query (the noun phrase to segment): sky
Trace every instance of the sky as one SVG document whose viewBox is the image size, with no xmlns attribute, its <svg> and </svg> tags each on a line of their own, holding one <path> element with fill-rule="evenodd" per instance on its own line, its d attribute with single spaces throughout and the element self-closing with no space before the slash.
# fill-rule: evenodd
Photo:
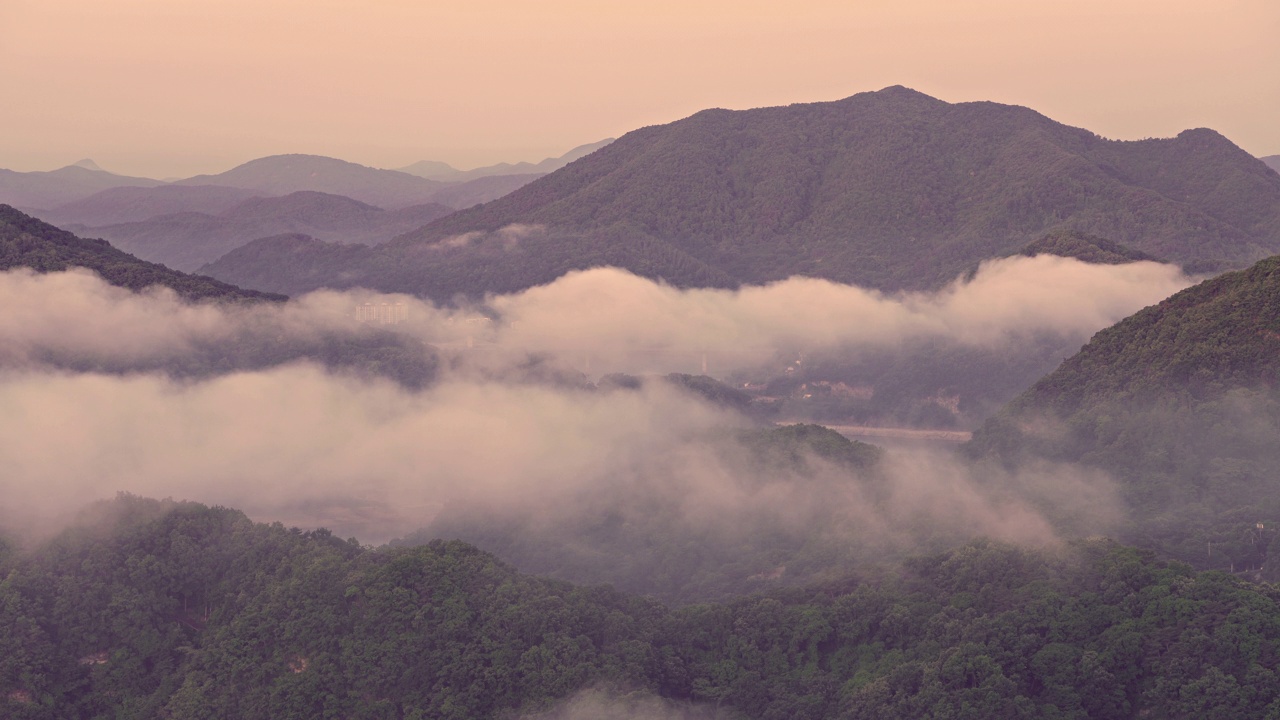
<svg viewBox="0 0 1280 720">
<path fill-rule="evenodd" d="M 817 0 L 783 3 L 752 0 L 652 0 L 643 4 L 573 0 L 472 0 L 467 3 L 413 0 L 0 0 L 0 168 L 46 171 L 90 157 L 112 172 L 160 178 L 219 172 L 256 157 L 293 152 L 326 155 L 377 167 L 401 167 L 419 160 L 442 160 L 460 168 L 557 156 L 576 146 L 687 116 L 707 107 L 745 108 L 833 100 L 899 83 L 951 102 L 986 100 L 1027 106 L 1059 121 L 1121 140 L 1171 136 L 1188 127 L 1212 127 L 1258 157 L 1280 152 L 1280 4 L 1273 0 L 966 0 Z"/>
</svg>

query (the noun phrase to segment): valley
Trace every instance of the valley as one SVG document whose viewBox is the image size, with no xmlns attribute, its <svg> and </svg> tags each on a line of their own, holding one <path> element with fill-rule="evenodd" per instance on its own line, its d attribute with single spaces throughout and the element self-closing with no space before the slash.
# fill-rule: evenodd
<svg viewBox="0 0 1280 720">
<path fill-rule="evenodd" d="M 1199 101 L 1194 114 L 1142 114 L 1120 100 L 1177 75 L 1179 96 L 1231 85 L 1166 68 L 1108 91 L 1098 74 L 1072 76 L 1108 101 L 1106 111 L 1012 90 L 973 100 L 941 83 L 806 82 L 761 41 L 821 35 L 825 11 L 753 30 L 752 52 L 776 68 L 725 56 L 750 77 L 681 99 L 679 82 L 717 63 L 689 63 L 654 76 L 661 100 L 612 63 L 642 47 L 651 69 L 680 54 L 671 27 L 699 27 L 698 42 L 733 33 L 757 12 L 653 9 L 584 35 L 559 8 L 504 8 L 470 36 L 456 20 L 476 8 L 412 9 L 318 7 L 277 27 L 270 1 L 252 19 L 233 7 L 197 23 L 228 48 L 259 33 L 290 54 L 290 74 L 199 52 L 205 36 L 170 28 L 189 47 L 79 57 L 77 73 L 133 68 L 77 98 L 82 113 L 45 116 L 27 135 L 75 128 L 76 158 L 115 125 L 146 129 L 146 150 L 109 156 L 123 167 L 183 167 L 163 180 L 106 171 L 91 159 L 55 169 L 0 172 L 0 718 L 76 718 L 852 720 L 879 718 L 1254 718 L 1280 714 L 1280 375 L 1280 156 L 1256 154 L 1261 134 L 1198 126 L 1202 112 L 1261 103 Z M 24 77 L 99 41 L 83 34 L 12 63 Z M 1017 13 L 999 18 L 1039 45 L 1074 19 L 1041 16 L 1033 33 Z M 526 127 L 530 137 L 463 141 L 442 123 L 466 110 L 468 134 Z M 362 60 L 441 52 L 409 78 Z M 201 116 L 177 123 L 157 106 L 194 103 Z M 576 46 L 593 48 L 590 60 L 541 64 Z M 461 92 L 512 77 L 505 97 Z M 0 125 L 54 104 L 18 102 Z M 1113 132 L 1125 113 L 1143 119 L 1142 131 Z M 753 95 L 776 72 L 789 92 Z M 0 164 L 31 157 L 0 142 Z M 183 100 L 188 75 L 211 95 Z M 574 77 L 572 97 L 552 93 L 563 73 Z M 327 18 L 341 16 L 342 33 L 316 34 Z M 882 50 L 847 67 L 889 65 Z M 1126 43 L 1159 34 L 1130 23 Z M 937 26 L 962 29 L 982 7 Z M 378 112 L 380 96 L 415 100 Z M 551 108 L 555 130 L 534 131 Z M 968 63 L 962 52 L 931 68 Z"/>
</svg>

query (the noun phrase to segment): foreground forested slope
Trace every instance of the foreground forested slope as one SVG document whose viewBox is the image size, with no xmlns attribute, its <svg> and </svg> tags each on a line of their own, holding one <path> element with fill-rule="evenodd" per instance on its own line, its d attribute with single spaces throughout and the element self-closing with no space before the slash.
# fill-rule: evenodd
<svg viewBox="0 0 1280 720">
<path fill-rule="evenodd" d="M 1221 573 L 1197 573 L 1102 540 L 1042 553 L 982 542 L 825 587 L 675 609 L 603 587 L 581 587 L 517 574 L 498 559 L 456 541 L 377 551 L 329 534 L 253 523 L 236 510 L 125 497 L 97 507 L 90 518 L 38 548 L 0 550 L 0 715 L 16 719 L 75 717 L 158 718 L 493 718 L 546 710 L 587 688 L 605 698 L 638 692 L 706 718 L 1262 717 L 1280 710 L 1280 687 L 1275 674 L 1280 646 L 1280 594 Z"/>
</svg>

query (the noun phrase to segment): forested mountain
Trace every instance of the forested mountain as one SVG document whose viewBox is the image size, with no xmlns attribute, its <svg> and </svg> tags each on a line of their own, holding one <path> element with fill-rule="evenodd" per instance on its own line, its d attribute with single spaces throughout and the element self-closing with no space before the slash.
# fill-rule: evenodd
<svg viewBox="0 0 1280 720">
<path fill-rule="evenodd" d="M 394 240 L 376 247 L 342 245 L 311 239 L 302 244 L 292 235 L 260 239 L 228 253 L 197 271 L 228 281 L 279 292 L 286 287 L 302 293 L 319 288 L 343 289 L 361 287 L 418 294 L 439 302 L 450 302 L 458 295 L 474 297 L 485 292 L 508 293 L 549 282 L 579 268 L 610 266 L 626 268 L 651 277 L 656 275 L 671 280 L 671 270 L 678 269 L 684 285 L 704 287 L 733 287 L 736 283 L 731 275 L 673 247 L 624 228 L 602 236 L 585 239 L 535 226 L 511 225 L 492 233 L 466 233 L 432 244 L 403 244 L 390 248 Z"/>
<path fill-rule="evenodd" d="M 1045 233 L 1067 228 L 1103 237 L 1199 272 L 1242 266 L 1280 249 L 1280 176 L 1211 129 L 1188 130 L 1171 139 L 1119 142 L 1057 123 L 1029 109 L 986 102 L 950 104 L 898 86 L 837 101 L 742 111 L 708 110 L 667 125 L 642 128 L 498 200 L 455 214 L 387 244 L 363 263 L 325 281 L 329 286 L 361 285 L 446 299 L 457 293 L 505 292 L 544 283 L 568 270 L 610 264 L 683 286 L 754 284 L 801 274 L 883 289 L 938 287 L 984 259 L 1010 254 Z M 296 284 L 287 265 L 278 269 L 279 287 Z M 509 242 L 513 227 L 521 240 Z"/>
<path fill-rule="evenodd" d="M 450 182 L 463 182 L 485 177 L 504 175 L 545 174 L 556 170 L 613 142 L 613 137 L 604 140 L 579 146 L 558 157 L 545 159 L 537 163 L 524 162 L 510 163 L 503 163 L 466 170 L 457 170 L 446 163 L 435 161 L 421 161 L 398 170 L 429 179 Z"/>
<path fill-rule="evenodd" d="M 81 163 L 50 171 L 22 172 L 0 169 L 0 203 L 25 208 L 48 208 L 79 200 L 106 189 L 124 186 L 150 187 L 162 185 L 161 181 L 144 178 L 121 176 L 98 169 L 96 165 L 88 166 Z"/>
<path fill-rule="evenodd" d="M 177 185 L 221 185 L 258 191 L 265 194 L 282 195 L 305 190 L 341 195 L 384 208 L 399 208 L 431 201 L 431 195 L 446 184 L 395 171 L 378 169 L 323 156 L 291 154 L 271 156 L 252 160 L 225 172 L 213 175 L 201 175 L 177 181 Z"/>
<path fill-rule="evenodd" d="M 1082 463 L 1108 470 L 1120 484 L 1134 519 L 1130 537 L 1201 565 L 1242 569 L 1258 565 L 1280 526 L 1280 442 L 1280 275 L 1279 255 L 1262 261 L 1245 270 L 1227 273 L 1200 283 L 1097 334 L 1082 350 L 1022 394 L 976 432 L 969 453 L 1024 465 L 1041 458 Z"/>
<path fill-rule="evenodd" d="M 192 271 L 255 239 L 287 233 L 315 234 L 342 243 L 379 243 L 453 212 L 452 208 L 436 203 L 427 203 L 388 211 L 344 196 L 312 191 L 299 191 L 278 197 L 249 196 L 229 208 L 213 213 L 188 211 L 150 217 L 145 220 L 95 227 L 68 225 L 70 230 L 102 237 L 124 250 L 184 271 Z M 184 186 L 169 186 L 163 190 L 184 190 Z M 253 192 L 227 188 L 236 192 Z"/>
<path fill-rule="evenodd" d="M 176 291 L 181 297 L 192 300 L 212 299 L 238 301 L 285 300 L 281 295 L 242 289 L 208 277 L 177 272 L 159 264 L 144 261 L 114 248 L 104 240 L 81 238 L 18 211 L 7 205 L 0 205 L 0 271 L 18 268 L 30 268 L 38 272 L 57 272 L 73 267 L 82 267 L 95 271 L 109 283 L 137 291 L 153 285 L 162 285 Z"/>
<path fill-rule="evenodd" d="M 673 717 L 822 719 L 1047 717 L 1117 719 L 1140 717 L 1265 717 L 1280 710 L 1278 600 L 1275 590 L 1216 573 L 1201 574 L 1104 541 L 1084 542 L 1044 554 L 982 542 L 814 588 L 676 609 L 604 587 L 581 587 L 519 574 L 501 561 L 460 542 L 435 541 L 419 547 L 371 549 L 328 534 L 253 523 L 235 510 L 125 496 L 95 508 L 86 519 L 47 543 L 24 551 L 0 544 L 0 713 L 15 720 L 80 717 L 268 719 L 441 717 L 474 720 L 521 717 L 566 707 L 592 717 L 624 717 L 645 710 Z"/>
</svg>

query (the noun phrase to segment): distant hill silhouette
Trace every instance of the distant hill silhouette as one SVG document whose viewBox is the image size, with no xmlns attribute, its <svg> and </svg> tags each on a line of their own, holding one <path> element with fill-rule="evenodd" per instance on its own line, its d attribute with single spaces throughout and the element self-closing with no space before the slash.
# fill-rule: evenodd
<svg viewBox="0 0 1280 720">
<path fill-rule="evenodd" d="M 152 187 L 164 184 L 159 180 L 118 175 L 101 170 L 91 161 L 83 160 L 78 163 L 54 171 L 17 172 L 0 168 L 0 203 L 25 208 L 50 208 L 82 199 L 106 189 L 125 186 Z"/>
<path fill-rule="evenodd" d="M 265 158 L 258 168 L 216 176 L 202 176 L 204 181 L 238 183 L 252 187 L 210 184 L 174 184 L 114 187 L 49 209 L 31 210 L 41 219 L 84 236 L 102 237 L 137 256 L 183 270 L 195 269 L 252 240 L 281 234 L 304 233 L 343 243 L 380 243 L 425 225 L 455 210 L 490 201 L 543 176 L 539 174 L 486 176 L 467 181 L 422 184 L 399 173 L 371 169 L 334 159 L 305 156 L 297 160 Z M 369 180 L 365 194 L 395 208 L 391 210 L 344 195 L 305 189 L 281 195 L 276 191 L 295 185 L 345 187 L 350 190 Z M 405 207 L 399 202 L 413 196 L 427 199 Z M 304 179 L 298 174 L 309 169 L 315 172 Z"/>
<path fill-rule="evenodd" d="M 265 194 L 281 195 L 306 190 L 342 195 L 383 208 L 395 208 L 430 202 L 430 196 L 445 184 L 396 171 L 377 169 L 337 159 L 312 155 L 291 154 L 265 157 L 250 161 L 225 172 L 214 175 L 201 175 L 178 181 L 176 185 L 221 185 L 258 191 Z"/>
<path fill-rule="evenodd" d="M 486 176 L 449 185 L 435 192 L 431 197 L 433 202 L 457 209 L 464 209 L 499 198 L 542 177 L 543 173 L 529 173 Z"/>
<path fill-rule="evenodd" d="M 1280 173 L 1280 155 L 1272 155 L 1270 156 L 1262 157 L 1261 160 L 1278 173 Z"/>
<path fill-rule="evenodd" d="M 985 259 L 1010 254 L 1047 233 L 1068 230 L 1099 236 L 1198 272 L 1239 267 L 1280 249 L 1280 176 L 1212 130 L 1189 130 L 1172 139 L 1120 142 L 1057 123 L 1029 109 L 986 102 L 950 104 L 900 86 L 837 101 L 742 111 L 708 110 L 667 125 L 642 128 L 493 202 L 456 213 L 368 252 L 357 266 L 337 268 L 327 277 L 312 275 L 319 261 L 290 256 L 319 285 L 342 287 L 357 285 L 447 299 L 458 293 L 506 292 L 544 283 L 569 270 L 610 264 L 681 286 L 730 286 L 808 275 L 887 290 L 936 288 Z M 286 263 L 272 269 L 275 288 L 300 286 L 289 261 L 257 247 L 260 258 Z M 215 262 L 208 271 L 222 273 L 227 267 Z"/>
<path fill-rule="evenodd" d="M 161 265 L 144 261 L 114 248 L 107 241 L 81 238 L 25 214 L 7 205 L 0 204 L 0 271 L 22 268 L 29 268 L 38 272 L 58 272 L 73 267 L 82 267 L 95 271 L 109 283 L 137 291 L 155 285 L 169 287 L 186 299 L 195 300 L 209 299 L 239 301 L 286 300 L 283 296 L 243 289 L 206 277 L 177 272 Z"/>
<path fill-rule="evenodd" d="M 147 187 L 131 186 L 116 187 L 37 213 L 45 220 L 61 226 L 76 225 L 88 227 L 143 221 L 158 216 L 182 212 L 221 213 L 250 198 L 261 196 L 262 192 L 231 187 L 207 185 L 160 185 Z"/>
<path fill-rule="evenodd" d="M 184 271 L 194 270 L 255 239 L 286 233 L 310 233 L 344 243 L 379 243 L 453 212 L 452 208 L 434 202 L 393 210 L 387 210 L 343 196 L 311 191 L 300 191 L 280 197 L 250 197 L 219 213 L 182 212 L 154 217 L 147 220 L 83 229 L 85 233 L 101 236 L 124 250 Z M 181 190 L 183 186 L 173 186 L 168 190 Z"/>
<path fill-rule="evenodd" d="M 537 163 L 524 162 L 512 163 L 503 163 L 467 170 L 458 170 L 445 163 L 437 161 L 421 161 L 398 170 L 429 179 L 450 182 L 459 182 L 499 175 L 545 174 L 554 171 L 611 143 L 614 139 L 610 138 L 576 147 L 559 157 L 545 159 Z"/>
<path fill-rule="evenodd" d="M 305 292 L 324 286 L 342 268 L 362 265 L 371 250 L 367 245 L 359 244 L 326 243 L 304 234 L 287 233 L 254 240 L 230 252 L 212 263 L 199 268 L 199 272 L 221 277 L 237 277 L 246 287 L 296 287 Z M 283 276 L 276 270 L 282 265 L 287 265 L 290 271 Z"/>
</svg>

